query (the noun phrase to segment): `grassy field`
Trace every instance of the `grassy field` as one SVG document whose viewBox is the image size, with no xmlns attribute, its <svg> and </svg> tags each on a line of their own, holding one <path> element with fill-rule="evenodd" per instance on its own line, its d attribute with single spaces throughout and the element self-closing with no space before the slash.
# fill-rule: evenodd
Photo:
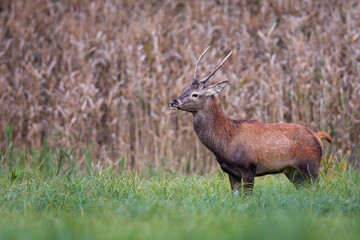
<svg viewBox="0 0 360 240">
<path fill-rule="evenodd" d="M 87 160 L 85 166 L 74 164 L 68 159 L 69 153 L 63 150 L 56 153 L 44 151 L 29 153 L 11 152 L 14 161 L 11 172 L 8 166 L 2 165 L 0 172 L 0 239 L 190 239 L 231 239 L 243 237 L 249 239 L 338 239 L 360 239 L 360 181 L 359 172 L 346 165 L 346 161 L 341 162 L 331 158 L 325 161 L 320 179 L 312 185 L 296 190 L 286 178 L 280 175 L 257 178 L 253 195 L 244 198 L 230 191 L 227 176 L 219 172 L 206 175 L 182 175 L 164 170 L 157 172 L 149 170 L 141 175 L 124 170 L 120 171 L 113 168 L 97 168 Z M 21 156 L 27 156 L 28 160 L 22 161 Z M 2 159 L 9 156 L 2 155 Z"/>
<path fill-rule="evenodd" d="M 360 239 L 360 179 L 358 170 L 360 163 L 360 23 L 359 18 L 360 4 L 359 0 L 305 1 L 296 0 L 210 1 L 82 0 L 75 1 L 33 0 L 21 1 L 1 0 L 0 5 L 0 239 L 235 239 Z M 223 57 L 232 50 L 232 55 L 213 78 L 213 83 L 228 79 L 230 86 L 218 97 L 222 109 L 231 118 L 256 119 L 263 122 L 292 122 L 329 133 L 334 140 L 334 145 L 324 144 L 324 153 L 332 157 L 325 159 L 318 182 L 297 190 L 281 175 L 256 178 L 253 196 L 244 196 L 231 192 L 227 176 L 220 172 L 213 155 L 197 140 L 190 113 L 170 111 L 168 104 L 170 100 L 179 95 L 192 80 L 194 67 L 199 54 L 210 44 L 211 49 L 201 63 L 199 77 L 211 72 Z"/>
</svg>

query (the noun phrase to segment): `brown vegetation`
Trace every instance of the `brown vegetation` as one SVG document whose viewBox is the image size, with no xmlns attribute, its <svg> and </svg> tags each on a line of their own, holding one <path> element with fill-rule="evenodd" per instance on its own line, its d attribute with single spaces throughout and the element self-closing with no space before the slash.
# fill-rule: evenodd
<svg viewBox="0 0 360 240">
<path fill-rule="evenodd" d="M 341 1 L 300 1 L 296 0 L 232 1 L 114 1 L 69 0 L 65 1 L 35 0 L 20 1 L 2 0 L 0 4 L 0 149 L 5 149 L 4 132 L 8 123 L 13 125 L 15 146 L 40 147 L 45 139 L 50 147 L 64 146 L 74 148 L 80 156 L 83 146 L 94 144 L 93 153 L 100 162 L 116 163 L 124 156 L 127 166 L 139 168 L 164 166 L 177 171 L 210 171 L 216 164 L 212 156 L 200 142 L 193 131 L 191 114 L 174 112 L 169 109 L 168 102 L 179 94 L 192 79 L 194 66 L 198 56 L 209 44 L 213 46 L 198 69 L 200 77 L 210 72 L 229 51 L 233 49 L 233 54 L 213 78 L 213 83 L 228 79 L 231 86 L 220 96 L 221 104 L 227 115 L 236 118 L 257 119 L 264 122 L 292 122 L 304 125 L 315 131 L 322 130 L 329 132 L 335 143 L 334 151 L 338 153 L 353 151 L 352 160 L 359 162 L 359 156 L 356 150 L 360 142 L 360 5 L 357 0 Z"/>
</svg>

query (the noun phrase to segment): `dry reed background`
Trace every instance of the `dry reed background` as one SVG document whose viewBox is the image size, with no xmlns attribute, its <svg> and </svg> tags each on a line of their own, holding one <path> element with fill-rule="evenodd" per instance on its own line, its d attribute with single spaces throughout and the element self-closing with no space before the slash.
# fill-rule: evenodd
<svg viewBox="0 0 360 240">
<path fill-rule="evenodd" d="M 213 157 L 197 139 L 193 131 L 191 114 L 169 110 L 168 102 L 179 94 L 191 82 L 194 65 L 199 54 L 209 45 L 214 46 L 201 63 L 200 74 L 204 75 L 213 69 L 229 51 L 233 49 L 233 55 L 213 78 L 214 83 L 228 78 L 231 87 L 226 89 L 220 97 L 222 107 L 227 114 L 234 117 L 258 119 L 265 122 L 294 122 L 305 125 L 314 130 L 326 130 L 334 138 L 336 146 L 331 150 L 339 154 L 351 151 L 351 161 L 359 163 L 359 155 L 356 150 L 360 142 L 360 5 L 358 0 L 338 1 L 261 0 L 255 1 L 145 1 L 114 1 L 69 0 L 65 1 L 33 0 L 19 1 L 1 0 L 0 8 L 0 149 L 5 150 L 4 130 L 11 123 L 14 129 L 13 135 L 15 147 L 40 147 L 46 138 L 49 146 L 55 148 L 60 145 L 74 148 L 78 156 L 83 154 L 83 148 L 94 144 L 92 152 L 98 163 L 119 163 L 119 159 L 125 159 L 126 166 L 141 170 L 145 167 L 164 167 L 178 171 L 207 172 L 217 167 Z"/>
</svg>

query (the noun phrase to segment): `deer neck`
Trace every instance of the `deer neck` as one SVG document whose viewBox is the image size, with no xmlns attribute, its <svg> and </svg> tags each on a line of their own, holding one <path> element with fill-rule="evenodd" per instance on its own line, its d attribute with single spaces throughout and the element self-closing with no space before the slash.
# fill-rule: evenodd
<svg viewBox="0 0 360 240">
<path fill-rule="evenodd" d="M 231 130 L 231 125 L 230 121 L 223 112 L 217 103 L 216 98 L 212 95 L 206 103 L 203 109 L 193 114 L 193 119 L 194 127 L 195 131 L 199 138 L 201 142 L 215 154 L 218 158 L 222 158 L 225 154 L 226 149 L 227 145 L 231 142 L 232 135 Z"/>
</svg>

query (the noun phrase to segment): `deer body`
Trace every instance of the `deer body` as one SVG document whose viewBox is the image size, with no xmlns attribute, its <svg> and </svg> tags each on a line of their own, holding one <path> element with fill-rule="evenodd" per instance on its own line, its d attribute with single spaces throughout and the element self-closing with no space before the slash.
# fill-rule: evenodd
<svg viewBox="0 0 360 240">
<path fill-rule="evenodd" d="M 252 120 L 236 120 L 228 118 L 223 112 L 217 103 L 215 96 L 226 86 L 227 82 L 224 82 L 210 86 L 206 85 L 206 81 L 219 69 L 225 60 L 224 60 L 214 72 L 199 82 L 196 81 L 196 69 L 193 83 L 184 92 L 181 96 L 171 101 L 170 106 L 173 108 L 190 112 L 193 114 L 193 119 L 194 129 L 200 140 L 207 148 L 213 152 L 222 170 L 229 175 L 230 182 L 232 189 L 239 190 L 242 182 L 245 190 L 251 190 L 253 186 L 255 176 L 260 176 L 268 174 L 283 173 L 296 185 L 310 179 L 316 179 L 322 156 L 322 144 L 321 139 L 323 138 L 332 143 L 330 136 L 323 132 L 314 133 L 309 129 L 303 126 L 297 124 L 279 123 L 263 123 Z M 201 58 L 206 51 L 200 56 L 198 63 Z"/>
</svg>

